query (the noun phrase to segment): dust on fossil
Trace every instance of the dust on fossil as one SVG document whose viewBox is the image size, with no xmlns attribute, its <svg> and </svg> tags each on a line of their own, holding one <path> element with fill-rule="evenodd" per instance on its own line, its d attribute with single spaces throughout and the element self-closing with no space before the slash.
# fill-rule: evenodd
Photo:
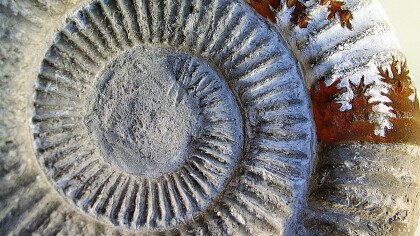
<svg viewBox="0 0 420 236">
<path fill-rule="evenodd" d="M 179 166 L 188 154 L 190 144 L 193 138 L 197 137 L 201 129 L 202 118 L 199 113 L 198 98 L 187 92 L 176 78 L 181 76 L 175 69 L 177 63 L 188 58 L 185 54 L 175 53 L 168 49 L 156 49 L 148 47 L 138 47 L 119 56 L 101 73 L 98 86 L 95 93 L 97 97 L 92 104 L 91 113 L 85 118 L 91 134 L 99 145 L 102 155 L 107 162 L 124 170 L 137 175 L 158 176 L 173 170 Z"/>
</svg>

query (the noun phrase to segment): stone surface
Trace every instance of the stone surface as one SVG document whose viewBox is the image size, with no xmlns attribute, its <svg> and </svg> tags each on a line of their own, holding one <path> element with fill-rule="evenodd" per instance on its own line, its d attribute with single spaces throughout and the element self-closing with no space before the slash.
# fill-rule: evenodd
<svg viewBox="0 0 420 236">
<path fill-rule="evenodd" d="M 285 9 L 278 12 L 280 26 L 276 27 L 259 16 L 245 1 L 219 0 L 176 1 L 168 0 L 112 0 L 84 1 L 80 0 L 36 1 L 17 0 L 0 2 L 0 192 L 0 235 L 40 234 L 45 235 L 130 235 L 134 234 L 159 235 L 385 235 L 414 234 L 418 205 L 419 146 L 412 144 L 324 144 L 316 142 L 316 135 L 308 89 L 318 74 L 340 71 L 347 73 L 358 64 L 343 62 L 338 69 L 322 58 L 312 67 L 308 63 L 313 53 L 325 55 L 336 50 L 345 53 L 338 47 L 323 47 L 324 43 L 339 43 L 345 41 L 345 34 L 336 37 L 329 30 L 340 26 L 340 22 L 334 21 L 328 24 L 321 20 L 317 29 L 298 31 L 284 20 L 291 15 Z M 355 1 L 352 10 L 368 6 L 375 10 L 375 1 Z M 312 17 L 317 21 L 324 13 L 314 6 Z M 376 37 L 381 31 L 373 30 L 373 34 L 359 34 L 361 38 Z M 353 26 L 358 33 L 360 23 Z"/>
<path fill-rule="evenodd" d="M 420 169 L 418 159 L 420 152 L 419 146 L 400 144 L 368 144 L 346 144 L 326 145 L 321 148 L 317 167 L 311 181 L 310 194 L 308 200 L 308 207 L 302 215 L 302 221 L 307 235 L 357 235 L 361 234 L 378 235 L 414 235 L 419 208 L 417 201 L 419 190 L 418 178 L 415 173 Z"/>
<path fill-rule="evenodd" d="M 308 96 L 297 62 L 280 35 L 243 2 L 221 0 L 217 1 L 198 1 L 193 4 L 187 1 L 96 1 L 75 9 L 74 13 L 63 15 L 65 23 L 56 25 L 58 31 L 50 34 L 52 41 L 39 50 L 30 81 L 36 85 L 26 92 L 33 95 L 30 116 L 31 129 L 26 130 L 26 139 L 33 140 L 34 146 L 28 145 L 35 153 L 27 156 L 19 155 L 18 160 L 31 161 L 34 169 L 27 172 L 36 177 L 36 184 L 28 177 L 11 173 L 10 177 L 29 182 L 28 194 L 18 198 L 23 187 L 13 187 L 3 201 L 6 207 L 5 214 L 15 214 L 4 218 L 2 232 L 21 233 L 26 226 L 15 220 L 24 218 L 29 222 L 39 218 L 39 222 L 26 230 L 47 233 L 53 228 L 62 233 L 93 232 L 110 234 L 117 231 L 124 233 L 167 232 L 225 233 L 280 234 L 296 217 L 306 188 L 313 151 L 313 128 Z M 32 209 L 21 208 L 25 203 L 34 205 Z M 49 193 L 41 194 L 40 183 Z M 63 216 L 51 218 L 55 214 Z"/>
</svg>

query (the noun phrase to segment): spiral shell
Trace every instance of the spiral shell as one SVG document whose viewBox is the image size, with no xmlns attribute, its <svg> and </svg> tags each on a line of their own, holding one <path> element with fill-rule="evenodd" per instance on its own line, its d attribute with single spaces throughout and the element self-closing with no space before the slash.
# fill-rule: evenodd
<svg viewBox="0 0 420 236">
<path fill-rule="evenodd" d="M 140 232 L 180 230 L 184 227 L 213 231 L 220 220 L 225 224 L 221 232 L 265 232 L 280 233 L 295 217 L 297 204 L 303 196 L 312 156 L 313 132 L 308 98 L 297 62 L 280 36 L 243 3 L 222 0 L 218 1 L 177 2 L 169 1 L 96 1 L 88 4 L 67 18 L 66 23 L 57 34 L 42 61 L 35 87 L 34 108 L 32 120 L 37 159 L 48 180 L 61 195 L 63 204 L 89 215 L 88 219 Z M 38 207 L 31 213 L 36 216 L 43 207 Z M 18 212 L 22 209 L 17 205 L 11 208 Z M 61 211 L 56 205 L 50 210 Z M 22 213 L 30 221 L 32 216 Z"/>
<path fill-rule="evenodd" d="M 134 234 L 171 235 L 382 235 L 414 234 L 418 208 L 419 135 L 411 134 L 402 139 L 400 134 L 419 127 L 416 107 L 407 112 L 387 100 L 393 77 L 406 76 L 405 69 L 394 69 L 404 58 L 376 0 L 339 1 L 337 14 L 328 14 L 334 1 L 281 1 L 269 6 L 237 0 L 86 0 L 32 1 L 18 0 L 0 3 L 0 59 L 0 96 L 0 233 L 7 235 L 43 234 L 130 235 Z M 360 101 L 372 108 L 374 114 L 355 113 Z M 362 125 L 346 124 L 348 117 L 359 117 Z M 325 117 L 326 111 L 334 111 L 337 116 Z M 264 19 L 254 9 L 271 20 Z M 359 101 L 357 90 L 362 93 Z"/>
</svg>

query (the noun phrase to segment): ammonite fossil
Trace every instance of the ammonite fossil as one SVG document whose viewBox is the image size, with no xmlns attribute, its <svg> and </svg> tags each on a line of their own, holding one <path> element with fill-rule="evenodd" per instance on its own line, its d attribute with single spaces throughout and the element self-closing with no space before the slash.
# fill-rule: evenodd
<svg viewBox="0 0 420 236">
<path fill-rule="evenodd" d="M 403 55 L 389 27 L 382 9 L 377 0 L 249 0 L 16 0 L 0 2 L 0 235 L 39 235 L 242 235 L 415 235 L 419 212 L 420 130 L 419 102 Z"/>
</svg>

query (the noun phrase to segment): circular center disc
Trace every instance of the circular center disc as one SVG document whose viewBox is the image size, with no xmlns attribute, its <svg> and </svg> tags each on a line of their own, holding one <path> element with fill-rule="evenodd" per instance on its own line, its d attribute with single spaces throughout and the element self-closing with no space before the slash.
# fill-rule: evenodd
<svg viewBox="0 0 420 236">
<path fill-rule="evenodd" d="M 113 62 L 100 76 L 97 98 L 93 106 L 92 114 L 95 118 L 91 120 L 89 127 L 100 145 L 101 152 L 107 162 L 133 174 L 154 176 L 171 171 L 180 165 L 186 156 L 191 139 L 196 136 L 201 124 L 197 99 L 188 95 L 177 80 L 177 75 L 172 63 L 177 61 L 176 57 L 183 54 L 168 54 L 167 50 L 134 50 L 117 57 Z"/>
<path fill-rule="evenodd" d="M 98 145 L 103 159 L 110 164 L 126 172 L 141 176 L 156 177 L 175 170 L 184 163 L 192 148 L 192 141 L 199 137 L 202 130 L 202 111 L 206 109 L 199 106 L 200 99 L 198 93 L 206 89 L 205 85 L 200 86 L 200 82 L 191 74 L 186 73 L 186 69 L 180 66 L 187 61 L 195 60 L 196 66 L 207 72 L 206 76 L 208 84 L 217 84 L 219 88 L 226 86 L 216 72 L 189 55 L 175 50 L 166 48 L 160 49 L 149 46 L 141 46 L 128 51 L 114 59 L 99 75 L 99 82 L 93 96 L 91 107 L 85 120 L 91 136 Z M 236 107 L 227 110 L 235 117 L 240 116 Z M 187 86 L 197 80 L 195 86 Z M 215 94 L 220 93 L 220 89 L 214 90 Z M 231 100 L 230 105 L 236 106 Z M 234 132 L 242 132 L 238 130 Z"/>
</svg>

